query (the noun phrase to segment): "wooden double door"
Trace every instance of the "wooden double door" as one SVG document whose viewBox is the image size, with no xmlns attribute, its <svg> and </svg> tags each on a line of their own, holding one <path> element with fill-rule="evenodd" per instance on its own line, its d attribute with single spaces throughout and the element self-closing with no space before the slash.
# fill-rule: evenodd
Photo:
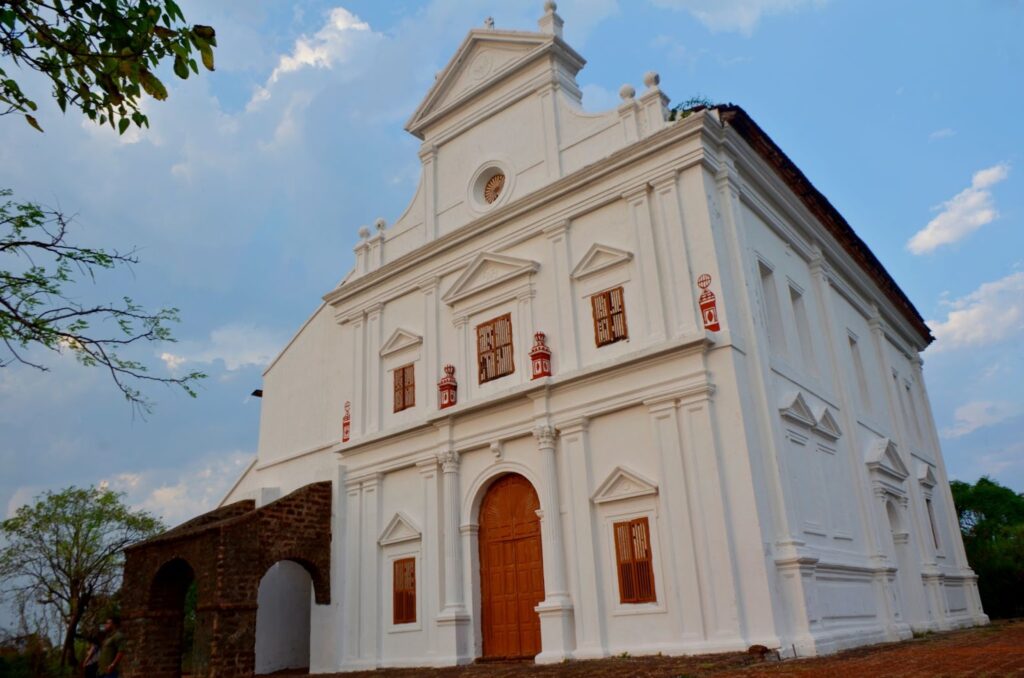
<svg viewBox="0 0 1024 678">
<path fill-rule="evenodd" d="M 534 608 L 545 598 L 544 589 L 540 521 L 537 512 L 540 506 L 536 491 L 523 476 L 509 474 L 493 483 L 484 498 L 480 509 L 479 534 L 481 597 L 481 621 L 484 658 L 532 658 L 541 651 L 540 620 Z"/>
</svg>

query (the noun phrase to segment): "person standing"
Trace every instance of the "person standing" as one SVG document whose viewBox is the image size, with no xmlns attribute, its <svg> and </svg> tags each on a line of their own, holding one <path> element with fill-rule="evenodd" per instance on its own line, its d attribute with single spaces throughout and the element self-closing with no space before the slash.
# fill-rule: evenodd
<svg viewBox="0 0 1024 678">
<path fill-rule="evenodd" d="M 104 627 L 106 634 L 102 642 L 98 657 L 99 673 L 100 678 L 119 678 L 119 665 L 123 657 L 123 636 L 120 630 L 120 617 L 111 615 L 106 621 Z"/>
<path fill-rule="evenodd" d="M 104 630 L 102 626 L 96 634 L 87 637 L 88 643 L 88 648 L 82 661 L 82 665 L 84 678 L 98 678 L 99 664 L 99 655 L 104 635 Z"/>
</svg>

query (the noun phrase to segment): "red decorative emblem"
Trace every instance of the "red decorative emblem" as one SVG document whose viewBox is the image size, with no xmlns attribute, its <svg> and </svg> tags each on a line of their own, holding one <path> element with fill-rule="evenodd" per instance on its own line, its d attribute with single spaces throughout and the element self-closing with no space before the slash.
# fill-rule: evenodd
<svg viewBox="0 0 1024 678">
<path fill-rule="evenodd" d="M 351 418 L 351 405 L 350 401 L 346 401 L 344 405 L 344 413 L 342 421 L 342 442 L 348 442 L 350 438 Z"/>
<path fill-rule="evenodd" d="M 457 403 L 457 382 L 454 375 L 455 371 L 455 367 L 451 364 L 447 364 L 443 367 L 445 374 L 438 382 L 439 404 L 439 409 L 444 409 L 452 406 Z"/>
<path fill-rule="evenodd" d="M 720 326 L 716 304 L 716 295 L 708 289 L 713 278 L 706 273 L 699 276 L 697 280 L 697 286 L 703 290 L 699 298 L 699 304 L 705 329 L 716 332 L 720 330 Z"/>
<path fill-rule="evenodd" d="M 546 344 L 544 332 L 535 332 L 535 342 L 529 353 L 532 363 L 532 379 L 536 379 L 542 377 L 551 376 L 551 352 Z"/>
</svg>

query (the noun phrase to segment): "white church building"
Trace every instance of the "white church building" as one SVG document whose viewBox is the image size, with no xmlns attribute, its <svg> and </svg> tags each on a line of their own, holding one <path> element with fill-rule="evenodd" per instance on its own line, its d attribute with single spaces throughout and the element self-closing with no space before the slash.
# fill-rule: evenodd
<svg viewBox="0 0 1024 678">
<path fill-rule="evenodd" d="M 312 483 L 332 481 L 330 603 L 311 602 L 309 575 L 286 562 L 272 567 L 260 587 L 256 672 L 306 665 L 315 673 L 393 666 L 453 665 L 494 657 L 533 657 L 540 663 L 607 656 L 742 651 L 757 643 L 799 657 L 987 621 L 963 548 L 919 356 L 933 338 L 918 312 L 854 230 L 744 110 L 732 104 L 673 111 L 655 73 L 645 74 L 641 91 L 623 85 L 617 108 L 584 113 L 576 76 L 586 61 L 562 39 L 562 20 L 549 0 L 536 33 L 485 26 L 470 32 L 405 126 L 420 141 L 420 184 L 400 218 L 360 229 L 353 266 L 264 373 L 258 456 L 223 501 L 264 505 Z"/>
</svg>

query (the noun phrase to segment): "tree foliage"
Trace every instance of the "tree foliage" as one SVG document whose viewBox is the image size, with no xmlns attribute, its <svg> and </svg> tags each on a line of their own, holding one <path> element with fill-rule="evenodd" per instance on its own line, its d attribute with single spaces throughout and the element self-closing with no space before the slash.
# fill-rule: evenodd
<svg viewBox="0 0 1024 678">
<path fill-rule="evenodd" d="M 6 56 L 17 66 L 35 71 L 49 79 L 53 97 L 63 112 L 69 105 L 79 108 L 90 120 L 113 127 L 123 134 L 131 125 L 148 126 L 148 118 L 139 108 L 144 94 L 160 101 L 168 98 L 167 88 L 154 71 L 167 59 L 173 60 L 173 73 L 182 80 L 199 71 L 196 53 L 207 70 L 214 70 L 215 30 L 209 26 L 188 26 L 182 12 L 174 0 L 2 0 L 0 4 L 0 56 Z M 33 114 L 39 105 L 27 95 L 13 73 L 0 67 L 0 106 L 7 106 L 0 114 L 22 113 L 29 124 L 43 131 Z"/>
<path fill-rule="evenodd" d="M 57 352 L 71 351 L 83 365 L 104 367 L 129 403 L 148 409 L 149 403 L 132 383 L 137 380 L 152 381 L 179 386 L 194 397 L 193 384 L 205 375 L 196 371 L 179 377 L 157 377 L 150 374 L 142 363 L 122 356 L 121 351 L 134 343 L 173 341 L 167 324 L 179 320 L 176 308 L 146 311 L 126 296 L 117 304 L 82 304 L 70 295 L 65 286 L 75 283 L 76 274 L 92 278 L 97 270 L 129 266 L 137 261 L 134 252 L 122 253 L 72 245 L 67 238 L 71 220 L 60 212 L 29 203 L 18 204 L 8 200 L 0 203 L 0 341 L 6 351 L 0 350 L 0 368 L 15 361 L 43 370 L 48 368 L 28 356 L 28 348 L 38 346 Z M 10 191 L 0 190 L 0 200 L 9 197 Z"/>
<path fill-rule="evenodd" d="M 1024 616 L 1024 496 L 986 477 L 981 477 L 974 485 L 952 480 L 951 487 L 968 561 L 978 576 L 979 591 L 986 613 L 993 617 Z"/>
<path fill-rule="evenodd" d="M 74 643 L 79 624 L 94 602 L 104 600 L 119 587 L 125 547 L 164 530 L 160 521 L 144 511 L 133 511 L 124 503 L 122 494 L 95 487 L 82 489 L 72 487 L 57 493 L 47 492 L 36 498 L 35 503 L 19 508 L 13 517 L 0 523 L 4 546 L 0 552 L 0 595 L 20 606 L 38 606 L 59 620 L 63 631 L 62 663 L 66 665 L 74 662 Z"/>
</svg>

